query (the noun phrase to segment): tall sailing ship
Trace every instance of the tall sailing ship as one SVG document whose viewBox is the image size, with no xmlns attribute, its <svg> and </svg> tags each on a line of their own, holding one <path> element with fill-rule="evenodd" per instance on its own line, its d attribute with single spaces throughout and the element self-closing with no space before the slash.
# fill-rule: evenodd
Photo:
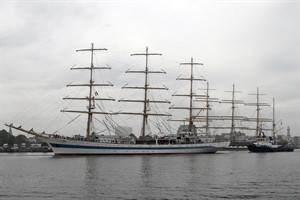
<svg viewBox="0 0 300 200">
<path fill-rule="evenodd" d="M 107 49 L 96 49 L 92 43 L 91 48 L 78 50 L 76 51 L 86 51 L 91 52 L 91 63 L 89 67 L 74 67 L 70 70 L 85 70 L 89 71 L 89 82 L 86 84 L 70 84 L 66 87 L 87 87 L 89 91 L 88 97 L 67 97 L 63 100 L 79 100 L 88 101 L 87 110 L 69 110 L 65 109 L 61 112 L 87 114 L 86 137 L 76 137 L 70 138 L 62 135 L 41 133 L 33 130 L 27 130 L 20 126 L 16 126 L 12 124 L 6 124 L 8 127 L 33 135 L 41 141 L 49 144 L 55 155 L 114 155 L 125 154 L 123 155 L 138 154 L 187 154 L 210 153 L 214 153 L 221 149 L 229 146 L 229 142 L 206 142 L 199 136 L 194 128 L 192 112 L 195 109 L 192 103 L 196 95 L 193 92 L 193 81 L 198 80 L 193 77 L 193 66 L 200 64 L 194 63 L 192 58 L 190 63 L 183 63 L 183 65 L 191 65 L 191 77 L 182 80 L 190 80 L 190 94 L 185 96 L 189 96 L 190 100 L 190 106 L 183 109 L 188 109 L 190 112 L 188 119 L 189 124 L 187 130 L 161 137 L 153 137 L 146 134 L 146 130 L 148 125 L 148 117 L 159 116 L 167 117 L 171 115 L 164 113 L 151 112 L 148 108 L 150 104 L 160 104 L 171 103 L 168 101 L 160 101 L 149 98 L 149 90 L 167 90 L 167 87 L 154 87 L 150 86 L 149 79 L 150 74 L 156 74 L 167 73 L 164 71 L 150 71 L 148 64 L 149 56 L 159 56 L 162 54 L 154 53 L 149 53 L 147 47 L 145 53 L 132 54 L 132 56 L 145 56 L 146 60 L 145 69 L 141 71 L 137 71 L 127 70 L 126 73 L 144 74 L 144 85 L 139 87 L 124 86 L 123 89 L 135 89 L 142 90 L 144 94 L 144 99 L 122 99 L 118 102 L 129 102 L 143 105 L 143 112 L 121 112 L 95 111 L 95 101 L 116 101 L 112 98 L 98 97 L 94 92 L 94 87 L 110 87 L 114 85 L 110 83 L 96 83 L 94 80 L 94 74 L 95 70 L 101 70 L 110 69 L 110 67 L 100 67 L 94 66 L 94 58 L 93 56 L 95 51 L 107 51 Z M 111 137 L 107 137 L 103 135 L 96 134 L 92 129 L 93 115 L 123 115 L 135 115 L 142 116 L 142 126 L 141 133 L 139 138 L 133 136 L 123 137 L 119 135 L 115 135 Z"/>
</svg>

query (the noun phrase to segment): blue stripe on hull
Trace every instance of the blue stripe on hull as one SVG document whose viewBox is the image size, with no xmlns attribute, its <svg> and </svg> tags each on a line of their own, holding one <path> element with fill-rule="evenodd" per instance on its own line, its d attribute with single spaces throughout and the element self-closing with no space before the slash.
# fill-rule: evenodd
<svg viewBox="0 0 300 200">
<path fill-rule="evenodd" d="M 199 149 L 216 148 L 212 146 L 202 146 L 184 147 L 169 147 L 171 146 L 165 147 L 160 146 L 158 147 L 133 147 L 135 146 L 125 147 L 103 146 L 94 146 L 80 145 L 62 144 L 53 143 L 49 143 L 52 147 L 57 148 L 69 148 L 88 149 L 98 149 L 117 150 L 182 150 L 187 149 L 185 150 L 192 149 Z"/>
<path fill-rule="evenodd" d="M 130 149 L 103 149 L 73 148 L 69 148 L 53 147 L 53 152 L 54 150 L 55 155 L 140 155 L 161 154 L 197 154 L 201 153 L 202 154 L 206 154 L 210 153 L 210 154 L 214 153 L 218 150 L 217 149 L 213 147 L 204 148 L 192 149 L 162 149 L 156 150 L 150 149 L 152 150 L 148 150 L 142 149 L 144 150 Z"/>
<path fill-rule="evenodd" d="M 122 152 L 124 153 L 116 152 L 111 152 L 103 153 L 105 152 L 98 153 L 100 152 L 90 153 L 55 153 L 55 155 L 72 155 L 70 156 L 74 155 L 74 156 L 78 155 L 82 156 L 86 156 L 106 155 L 161 155 L 178 154 L 214 154 L 217 152 L 215 151 L 209 151 L 205 152 L 162 152 L 158 153 L 152 152 Z"/>
</svg>

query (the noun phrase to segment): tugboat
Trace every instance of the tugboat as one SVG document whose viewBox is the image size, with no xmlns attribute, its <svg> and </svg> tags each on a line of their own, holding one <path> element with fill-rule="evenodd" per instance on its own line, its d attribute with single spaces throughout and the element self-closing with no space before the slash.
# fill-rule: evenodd
<svg viewBox="0 0 300 200">
<path fill-rule="evenodd" d="M 248 150 L 251 152 L 255 152 L 259 153 L 266 152 L 290 152 L 294 151 L 294 147 L 290 143 L 278 144 L 278 142 L 271 137 L 271 136 L 267 138 L 264 133 L 265 132 L 260 132 L 259 137 L 257 141 L 247 146 Z"/>
<path fill-rule="evenodd" d="M 258 129 L 259 121 L 259 114 L 257 114 L 257 129 L 257 133 L 256 142 L 253 143 L 247 146 L 248 150 L 251 152 L 255 152 L 259 153 L 264 152 L 290 152 L 294 151 L 294 149 L 293 145 L 286 141 L 282 142 L 280 142 L 276 141 L 275 136 L 276 131 L 275 130 L 276 125 L 275 120 L 275 101 L 273 97 L 273 121 L 272 119 L 273 125 L 272 132 L 272 136 L 266 137 L 266 136 L 262 130 L 262 128 Z M 258 113 L 260 109 L 259 106 L 263 105 L 267 105 L 266 104 L 262 104 L 257 101 L 257 113 Z M 258 95 L 260 95 L 257 88 L 257 98 L 258 100 Z M 288 127 L 288 136 L 290 131 Z"/>
</svg>

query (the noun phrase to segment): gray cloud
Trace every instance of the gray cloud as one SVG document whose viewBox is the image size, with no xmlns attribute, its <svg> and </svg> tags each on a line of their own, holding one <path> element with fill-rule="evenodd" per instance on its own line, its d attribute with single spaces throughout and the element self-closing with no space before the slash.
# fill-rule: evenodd
<svg viewBox="0 0 300 200">
<path fill-rule="evenodd" d="M 198 62 L 203 62 L 204 66 L 197 70 L 197 75 L 203 75 L 217 91 L 213 92 L 220 98 L 227 98 L 223 90 L 229 90 L 234 82 L 244 93 L 240 96 L 247 101 L 253 101 L 252 97 L 246 94 L 255 92 L 257 86 L 261 87 L 262 92 L 267 93 L 265 100 L 270 102 L 273 96 L 278 100 L 278 117 L 291 126 L 293 134 L 299 134 L 299 76 L 299 23 L 297 5 L 296 1 L 281 2 L 277 1 L 260 1 L 250 2 L 230 1 L 220 2 L 176 1 L 170 5 L 168 2 L 65 2 L 1 2 L 1 129 L 4 122 L 10 122 L 22 108 L 19 104 L 28 105 L 41 99 L 40 94 L 48 92 L 60 98 L 67 93 L 62 87 L 73 79 L 83 83 L 85 76 L 78 73 L 68 73 L 68 68 L 75 64 L 79 65 L 87 65 L 88 55 L 75 53 L 76 49 L 89 47 L 92 41 L 98 47 L 109 48 L 108 52 L 100 54 L 98 64 L 107 63 L 114 69 L 109 72 L 103 72 L 102 76 L 105 81 L 111 79 L 115 86 L 114 91 L 107 89 L 108 93 L 119 97 L 127 93 L 118 89 L 126 83 L 134 84 L 136 80 L 128 75 L 121 74 L 128 68 L 137 68 L 144 63 L 137 58 L 130 57 L 131 53 L 144 52 L 147 45 L 151 51 L 163 53 L 162 58 L 156 59 L 151 66 L 157 69 L 164 68 L 168 73 L 162 80 L 170 89 L 167 96 L 171 94 L 183 85 L 174 81 L 179 74 L 185 74 L 186 70 L 178 65 L 182 62 L 188 62 L 192 56 Z M 204 87 L 206 83 L 201 83 L 200 87 Z M 48 106 L 54 103 L 48 102 Z"/>
</svg>

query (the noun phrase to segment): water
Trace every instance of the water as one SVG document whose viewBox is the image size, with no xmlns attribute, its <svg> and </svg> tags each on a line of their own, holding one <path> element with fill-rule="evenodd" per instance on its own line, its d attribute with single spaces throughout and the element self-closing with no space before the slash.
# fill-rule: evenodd
<svg viewBox="0 0 300 200">
<path fill-rule="evenodd" d="M 0 154 L 0 200 L 25 200 L 39 199 L 43 200 L 56 199 L 70 200 L 81 199 L 93 200 L 98 199 L 208 199 L 300 199 L 300 151 L 288 153 L 275 153 L 257 154 L 244 151 L 236 152 L 221 152 L 216 154 L 198 155 L 167 155 L 127 156 L 75 156 L 67 157 L 41 153 L 29 154 Z"/>
</svg>

